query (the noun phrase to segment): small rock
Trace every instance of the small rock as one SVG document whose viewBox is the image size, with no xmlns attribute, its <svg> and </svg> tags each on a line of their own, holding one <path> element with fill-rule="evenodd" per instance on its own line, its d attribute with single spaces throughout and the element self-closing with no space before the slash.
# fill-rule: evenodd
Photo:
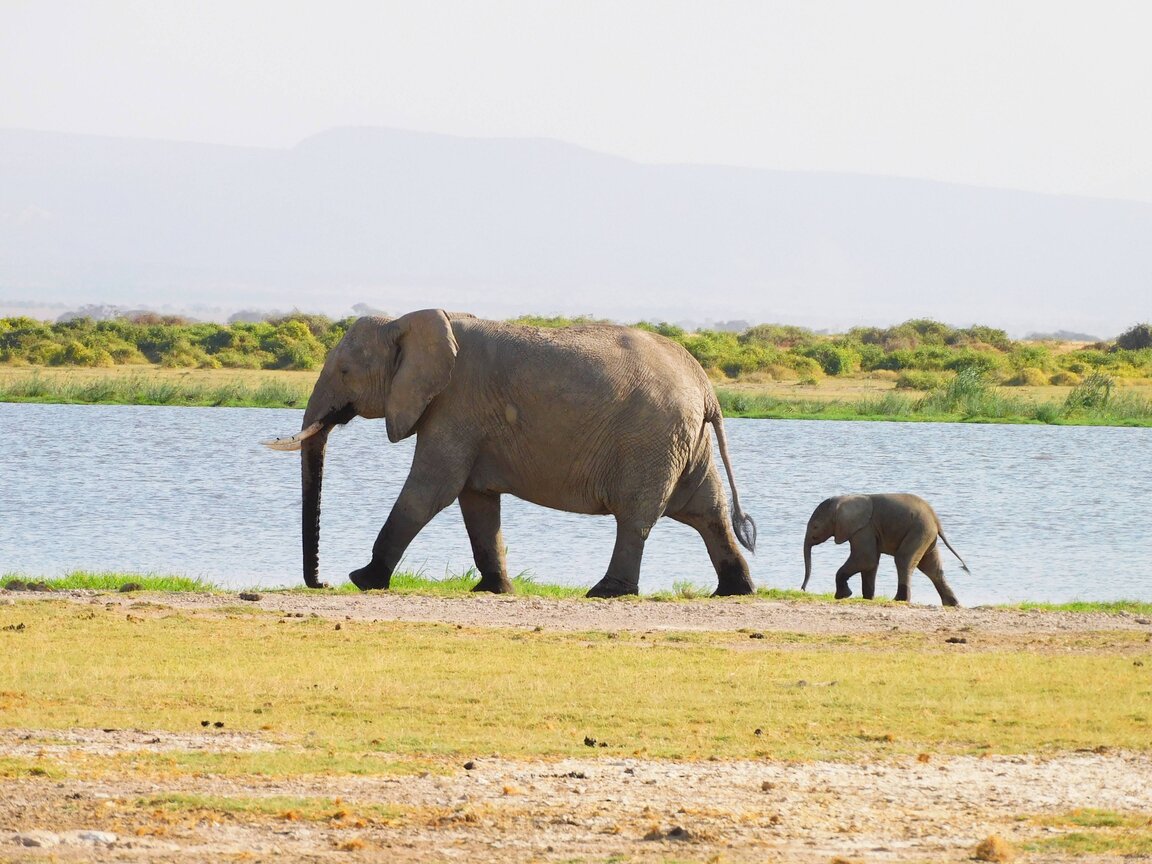
<svg viewBox="0 0 1152 864">
<path fill-rule="evenodd" d="M 250 602 L 256 602 L 262 600 L 262 593 L 244 591 L 239 593 L 239 599 Z"/>
<path fill-rule="evenodd" d="M 1152 624 L 1152 620 L 1142 617 L 1134 619 L 1136 623 L 1144 625 Z"/>
<path fill-rule="evenodd" d="M 18 579 L 11 579 L 4 586 L 6 590 L 13 591 L 24 591 L 29 590 L 28 585 L 24 580 Z"/>
<path fill-rule="evenodd" d="M 334 625 L 334 630 L 338 631 L 343 629 L 342 628 L 342 624 L 338 622 Z"/>
<path fill-rule="evenodd" d="M 765 635 L 761 632 L 753 632 L 749 634 L 749 639 L 766 639 Z"/>
<path fill-rule="evenodd" d="M 463 764 L 463 768 L 468 771 L 474 770 L 476 767 L 476 763 L 470 760 Z"/>
<path fill-rule="evenodd" d="M 963 637 L 952 636 L 945 640 L 948 644 L 967 644 L 967 639 Z"/>
<path fill-rule="evenodd" d="M 143 590 L 143 586 L 139 583 L 135 582 L 125 582 L 118 589 L 120 593 L 126 593 Z"/>
<path fill-rule="evenodd" d="M 584 745 L 588 747 L 594 747 L 597 745 L 597 741 L 594 737 L 588 736 L 584 736 Z"/>
<path fill-rule="evenodd" d="M 20 845 L 27 847 L 38 847 L 45 848 L 59 845 L 60 841 L 60 836 L 52 832 L 38 830 L 18 833 L 14 839 Z"/>
<path fill-rule="evenodd" d="M 91 830 L 79 831 L 76 836 L 78 841 L 95 845 L 111 845 L 117 842 L 118 836 L 111 832 Z"/>
</svg>

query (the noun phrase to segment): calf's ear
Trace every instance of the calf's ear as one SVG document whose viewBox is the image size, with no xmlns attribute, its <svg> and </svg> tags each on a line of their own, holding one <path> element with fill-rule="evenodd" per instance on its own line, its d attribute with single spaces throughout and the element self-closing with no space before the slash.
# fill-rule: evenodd
<svg viewBox="0 0 1152 864">
<path fill-rule="evenodd" d="M 834 540 L 836 544 L 842 544 L 860 530 L 868 525 L 872 516 L 873 505 L 871 498 L 865 495 L 850 495 L 842 498 L 836 506 L 833 516 L 834 532 Z"/>
</svg>

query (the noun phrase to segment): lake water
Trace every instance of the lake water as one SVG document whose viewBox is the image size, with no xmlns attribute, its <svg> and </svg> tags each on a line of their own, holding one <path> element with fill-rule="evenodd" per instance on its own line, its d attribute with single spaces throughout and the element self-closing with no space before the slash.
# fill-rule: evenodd
<svg viewBox="0 0 1152 864">
<path fill-rule="evenodd" d="M 963 605 L 1018 601 L 1152 599 L 1152 529 L 1149 518 L 1152 429 L 807 421 L 726 421 L 742 505 L 759 523 L 759 551 L 748 559 L 757 585 L 798 589 L 803 576 L 802 543 L 806 518 L 823 497 L 846 492 L 910 490 L 934 503 L 949 539 L 973 570 L 968 576 L 944 549 L 945 572 Z M 0 573 L 55 577 L 76 569 L 185 574 L 234 588 L 300 585 L 299 457 L 262 448 L 258 440 L 299 430 L 302 412 L 291 410 L 0 404 L 4 460 L 0 473 Z M 321 540 L 321 578 L 337 583 L 367 561 L 373 541 L 401 486 L 411 460 L 413 441 L 389 445 L 383 422 L 358 420 L 332 434 L 328 447 Z M 510 573 L 528 573 L 541 581 L 588 586 L 601 578 L 615 537 L 613 519 L 552 512 L 505 496 L 504 527 Z M 702 542 L 695 531 L 662 519 L 646 546 L 640 589 L 646 593 L 684 582 L 711 589 L 716 581 Z M 403 565 L 434 577 L 467 570 L 473 562 L 458 508 L 454 504 L 428 525 L 408 551 Z M 827 593 L 848 550 L 830 542 L 814 549 L 811 589 Z M 878 577 L 877 595 L 895 594 L 895 567 L 885 556 Z M 939 598 L 925 576 L 914 576 L 913 601 L 936 604 Z"/>
</svg>

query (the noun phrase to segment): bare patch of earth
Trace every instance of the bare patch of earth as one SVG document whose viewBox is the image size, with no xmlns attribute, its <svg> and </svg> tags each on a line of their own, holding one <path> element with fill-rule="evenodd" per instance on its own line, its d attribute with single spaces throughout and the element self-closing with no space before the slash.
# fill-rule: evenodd
<svg viewBox="0 0 1152 864">
<path fill-rule="evenodd" d="M 928 605 L 866 602 L 779 601 L 738 598 L 680 601 L 627 598 L 612 600 L 557 599 L 479 594 L 447 597 L 379 592 L 348 594 L 325 591 L 260 594 L 258 600 L 242 600 L 237 593 L 138 593 L 123 595 L 83 590 L 37 594 L 0 593 L 23 599 L 64 599 L 80 603 L 96 601 L 131 606 L 153 603 L 170 608 L 203 612 L 232 610 L 240 606 L 293 615 L 314 615 L 335 620 L 441 622 L 467 626 L 572 631 L 752 631 L 796 633 L 810 635 L 846 635 L 898 631 L 914 633 L 966 631 L 990 637 L 1019 637 L 1116 631 L 1152 631 L 1152 619 L 1128 613 L 1086 613 L 1010 610 L 992 607 L 952 608 Z"/>
<path fill-rule="evenodd" d="M 5 779 L 0 786 L 0 861 L 178 862 L 193 864 L 231 860 L 545 862 L 959 862 L 969 860 L 978 843 L 994 833 L 1017 847 L 1067 829 L 1045 827 L 1029 817 L 1090 808 L 1152 815 L 1152 754 L 1100 750 L 1047 755 L 902 757 L 864 763 L 739 761 L 676 761 L 611 757 L 541 761 L 482 758 L 469 763 L 449 759 L 421 775 L 281 778 L 130 774 L 59 780 L 48 776 Z M 967 633 L 973 640 L 1006 643 L 1070 632 L 1105 640 L 1111 631 L 1152 630 L 1152 622 L 1138 616 L 857 604 L 744 601 L 673 603 L 625 601 L 595 602 L 525 598 L 316 594 L 268 594 L 249 604 L 275 613 L 359 620 L 436 621 L 477 626 L 576 630 L 751 630 L 834 635 L 891 631 Z M 200 735 L 141 730 L 8 730 L 0 730 L 0 758 L 43 754 L 46 759 L 170 750 L 244 751 L 279 747 L 274 737 L 213 730 Z M 76 591 L 46 595 L 82 603 L 122 603 L 146 615 L 140 603 L 222 615 L 244 602 L 234 595 L 115 595 Z M 312 813 L 298 813 L 288 804 L 235 811 L 195 801 L 276 799 L 316 799 L 322 806 Z M 1060 861 L 1050 853 L 1020 852 L 1018 861 Z M 165 806 L 173 796 L 183 796 L 179 808 Z"/>
</svg>

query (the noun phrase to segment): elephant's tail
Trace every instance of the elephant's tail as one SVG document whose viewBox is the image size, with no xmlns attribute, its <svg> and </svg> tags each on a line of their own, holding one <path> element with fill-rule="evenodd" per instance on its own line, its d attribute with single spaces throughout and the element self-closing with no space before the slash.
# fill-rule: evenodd
<svg viewBox="0 0 1152 864">
<path fill-rule="evenodd" d="M 741 544 L 751 552 L 755 552 L 757 531 L 755 523 L 752 518 L 743 512 L 739 504 L 737 488 L 730 462 L 722 415 L 717 404 L 707 419 L 712 425 L 715 431 L 719 450 L 726 472 L 732 496 L 732 513 L 733 529 L 736 537 Z"/>
<path fill-rule="evenodd" d="M 937 531 L 939 537 L 960 563 L 962 568 L 965 572 L 970 574 L 971 572 L 967 565 L 962 558 L 951 545 L 938 524 Z"/>
</svg>

